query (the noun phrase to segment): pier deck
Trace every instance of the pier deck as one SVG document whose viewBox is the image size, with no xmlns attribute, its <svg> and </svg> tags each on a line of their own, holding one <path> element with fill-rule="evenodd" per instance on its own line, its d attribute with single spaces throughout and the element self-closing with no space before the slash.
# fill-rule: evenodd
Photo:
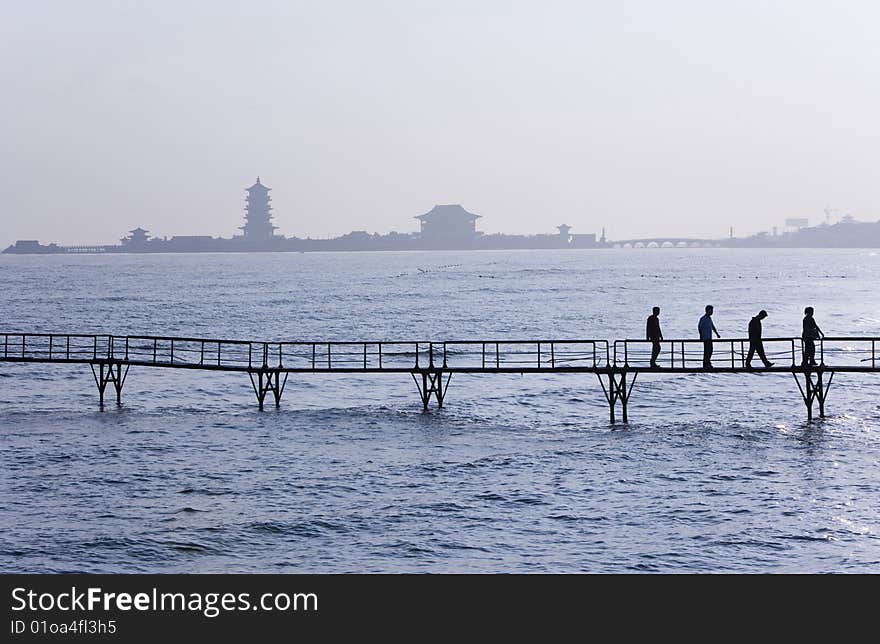
<svg viewBox="0 0 880 644">
<path fill-rule="evenodd" d="M 48 364 L 87 364 L 91 367 L 103 409 L 106 386 L 112 384 L 119 405 L 122 391 L 130 366 L 239 372 L 249 376 L 261 410 L 269 393 L 278 407 L 289 375 L 307 373 L 364 374 L 411 374 L 425 411 L 432 399 L 442 408 L 452 374 L 595 374 L 609 405 L 610 420 L 615 423 L 618 404 L 624 421 L 628 422 L 628 402 L 638 375 L 792 373 L 806 407 L 808 419 L 812 420 L 814 402 L 818 403 L 820 416 L 824 416 L 825 399 L 835 373 L 880 373 L 879 337 L 828 337 L 816 341 L 816 366 L 803 366 L 803 344 L 800 338 L 767 338 L 762 342 L 774 367 L 764 368 L 756 356 L 754 369 L 745 364 L 750 341 L 741 338 L 713 340 L 713 369 L 702 367 L 703 341 L 690 339 L 662 340 L 658 368 L 650 367 L 651 342 L 643 340 L 492 340 L 381 342 L 270 342 L 201 338 L 83 334 L 9 333 L 1 334 L 0 362 Z"/>
</svg>

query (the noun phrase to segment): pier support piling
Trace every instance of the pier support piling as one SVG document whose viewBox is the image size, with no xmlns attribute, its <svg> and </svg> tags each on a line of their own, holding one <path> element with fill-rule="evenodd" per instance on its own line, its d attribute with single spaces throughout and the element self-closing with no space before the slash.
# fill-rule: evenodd
<svg viewBox="0 0 880 644">
<path fill-rule="evenodd" d="M 442 408 L 446 393 L 452 374 L 448 372 L 445 384 L 443 380 L 443 370 L 437 370 L 435 371 L 423 371 L 411 373 L 413 379 L 418 390 L 423 406 L 424 411 L 428 410 L 429 403 L 432 396 L 436 398 L 438 408 Z M 418 375 L 421 375 L 421 384 L 419 381 Z"/>
<path fill-rule="evenodd" d="M 111 383 L 116 393 L 116 401 L 117 405 L 121 405 L 121 393 L 129 368 L 128 364 L 124 366 L 120 361 L 111 361 L 105 362 L 90 363 L 92 373 L 99 392 L 99 404 L 102 410 L 104 406 L 104 396 L 107 385 Z"/>
<path fill-rule="evenodd" d="M 815 371 L 808 369 L 803 372 L 804 376 L 804 384 L 802 387 L 797 373 L 793 373 L 794 378 L 799 389 L 807 410 L 807 419 L 810 423 L 813 419 L 813 406 L 814 402 L 818 402 L 820 419 L 825 417 L 825 401 L 834 376 L 834 371 L 828 371 L 828 376 L 827 383 L 824 379 L 825 370 L 820 368 Z"/>
<path fill-rule="evenodd" d="M 622 422 L 628 423 L 628 402 L 633 388 L 639 372 L 634 372 L 632 380 L 627 387 L 627 372 L 624 370 L 619 372 L 608 372 L 607 376 L 608 380 L 608 387 L 606 388 L 602 378 L 602 374 L 597 374 L 601 386 L 606 399 L 609 405 L 610 421 L 613 425 L 616 421 L 616 407 L 619 400 L 622 413 Z"/>
<path fill-rule="evenodd" d="M 275 403 L 276 408 L 280 407 L 280 402 L 287 380 L 289 374 L 285 371 L 282 379 L 282 371 L 275 369 L 264 369 L 253 370 L 248 372 L 254 392 L 257 398 L 260 410 L 263 411 L 266 396 L 270 392 L 272 393 Z"/>
</svg>

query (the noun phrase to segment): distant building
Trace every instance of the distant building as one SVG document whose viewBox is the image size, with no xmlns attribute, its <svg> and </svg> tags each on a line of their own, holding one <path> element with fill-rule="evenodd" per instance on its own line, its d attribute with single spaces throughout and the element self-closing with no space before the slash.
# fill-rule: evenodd
<svg viewBox="0 0 880 644">
<path fill-rule="evenodd" d="M 138 226 L 136 229 L 129 231 L 130 234 L 120 240 L 122 245 L 132 250 L 136 249 L 145 248 L 148 244 L 149 239 L 147 235 L 148 231 Z"/>
<path fill-rule="evenodd" d="M 270 240 L 275 236 L 274 231 L 277 227 L 271 223 L 272 215 L 271 198 L 268 193 L 271 189 L 263 185 L 258 176 L 254 185 L 246 189 L 247 193 L 245 213 L 245 225 L 241 227 L 245 239 L 252 241 Z"/>
<path fill-rule="evenodd" d="M 559 232 L 559 236 L 564 239 L 566 243 L 569 241 L 569 237 L 571 226 L 565 224 L 557 226 Z"/>
<path fill-rule="evenodd" d="M 572 234 L 570 240 L 570 246 L 573 248 L 595 248 L 601 244 L 597 244 L 595 233 L 590 233 L 588 234 Z"/>
<path fill-rule="evenodd" d="M 839 223 L 830 225 L 824 222 L 817 226 L 800 228 L 793 232 L 789 232 L 783 235 L 769 235 L 765 231 L 749 237 L 726 240 L 724 245 L 734 247 L 838 248 L 880 248 L 880 222 L 860 222 L 851 217 L 844 217 Z"/>
<path fill-rule="evenodd" d="M 422 241 L 429 245 L 466 244 L 473 242 L 478 233 L 475 228 L 475 222 L 480 216 L 467 211 L 459 204 L 452 205 L 436 205 L 428 212 L 415 218 L 420 220 L 420 231 Z"/>
<path fill-rule="evenodd" d="M 66 252 L 64 248 L 52 243 L 48 245 L 42 245 L 36 240 L 17 240 L 15 244 L 5 249 L 3 253 L 20 254 L 46 254 L 61 253 Z"/>
</svg>

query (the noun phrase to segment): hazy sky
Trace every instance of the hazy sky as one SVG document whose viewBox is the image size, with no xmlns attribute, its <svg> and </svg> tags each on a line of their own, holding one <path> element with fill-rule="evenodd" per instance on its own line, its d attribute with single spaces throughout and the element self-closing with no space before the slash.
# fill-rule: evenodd
<svg viewBox="0 0 880 644">
<path fill-rule="evenodd" d="M 258 174 L 271 187 L 280 234 L 328 237 L 352 230 L 416 231 L 415 217 L 438 203 L 459 203 L 483 217 L 477 227 L 487 232 L 548 232 L 566 222 L 577 232 L 598 232 L 604 224 L 611 238 L 662 233 L 719 236 L 768 229 L 789 217 L 806 217 L 819 224 L 827 205 L 866 221 L 880 218 L 880 5 L 877 1 L 571 1 L 500 2 L 416 1 L 217 2 L 0 0 L 0 247 L 22 237 L 66 243 L 112 242 L 139 224 L 157 235 L 204 234 L 231 236 L 241 224 L 244 190 Z"/>
</svg>

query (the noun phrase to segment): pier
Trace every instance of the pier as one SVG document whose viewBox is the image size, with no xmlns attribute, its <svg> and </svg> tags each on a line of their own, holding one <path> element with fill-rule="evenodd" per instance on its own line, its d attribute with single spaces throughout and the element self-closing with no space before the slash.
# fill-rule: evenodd
<svg viewBox="0 0 880 644">
<path fill-rule="evenodd" d="M 803 350 L 801 338 L 767 338 L 762 342 L 773 367 L 747 367 L 748 339 L 714 339 L 713 369 L 703 368 L 703 341 L 691 339 L 662 340 L 659 368 L 650 367 L 651 341 L 642 340 L 497 340 L 354 342 L 268 342 L 201 338 L 75 334 L 9 333 L 1 335 L 0 362 L 38 364 L 89 364 L 98 391 L 99 405 L 103 410 L 109 385 L 118 405 L 122 403 L 122 391 L 131 367 L 190 369 L 243 373 L 248 376 L 261 411 L 269 397 L 279 407 L 290 374 L 398 374 L 411 376 L 425 412 L 433 400 L 442 409 L 453 374 L 583 374 L 596 376 L 608 406 L 610 423 L 616 422 L 618 407 L 622 422 L 629 422 L 628 405 L 639 375 L 649 373 L 660 377 L 689 374 L 738 374 L 746 377 L 770 373 L 792 374 L 811 422 L 815 405 L 823 418 L 828 393 L 836 373 L 880 373 L 879 337 L 828 337 L 816 341 L 816 366 L 802 366 Z"/>
</svg>

